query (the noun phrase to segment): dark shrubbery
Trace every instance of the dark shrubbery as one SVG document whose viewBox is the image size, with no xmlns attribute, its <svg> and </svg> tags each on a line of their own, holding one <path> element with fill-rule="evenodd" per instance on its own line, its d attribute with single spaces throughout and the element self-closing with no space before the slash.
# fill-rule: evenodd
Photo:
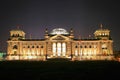
<svg viewBox="0 0 120 80">
<path fill-rule="evenodd" d="M 0 64 L 0 74 L 1 80 L 19 80 L 17 79 L 24 80 L 55 80 L 77 80 L 94 79 L 106 79 L 110 78 L 115 80 L 115 79 L 119 78 L 120 67 L 120 63 L 116 61 L 71 61 L 65 60 L 59 61 L 62 59 L 57 59 L 57 62 L 56 60 L 40 61 L 1 61 Z"/>
</svg>

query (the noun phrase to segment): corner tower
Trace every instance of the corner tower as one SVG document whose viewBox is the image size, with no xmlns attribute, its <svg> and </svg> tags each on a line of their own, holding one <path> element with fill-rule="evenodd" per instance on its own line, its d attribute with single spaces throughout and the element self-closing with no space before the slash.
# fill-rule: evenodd
<svg viewBox="0 0 120 80">
<path fill-rule="evenodd" d="M 104 39 L 107 40 L 105 39 L 109 40 L 110 38 L 110 30 L 106 29 L 103 29 L 103 25 L 101 23 L 100 28 L 101 29 L 96 30 L 94 33 L 96 39 Z"/>
<path fill-rule="evenodd" d="M 16 40 L 25 39 L 25 32 L 19 29 L 15 29 L 17 30 L 11 30 L 10 33 L 10 40 Z"/>
<path fill-rule="evenodd" d="M 111 37 L 110 36 L 110 30 L 106 29 L 103 29 L 103 25 L 101 23 L 100 28 L 101 29 L 96 30 L 94 34 L 95 36 L 95 40 L 96 38 L 99 42 L 99 55 L 102 57 L 100 58 L 106 59 L 110 59 L 111 61 L 114 57 L 113 56 L 113 41 Z"/>
<path fill-rule="evenodd" d="M 23 31 L 19 29 L 14 29 L 16 30 L 11 30 L 10 32 L 10 36 L 7 42 L 8 43 L 7 52 L 7 57 L 5 57 L 9 60 L 13 60 L 12 59 L 18 60 L 21 52 L 21 47 L 22 49 L 21 44 L 22 46 L 21 41 L 25 39 L 25 35 L 24 31 Z"/>
</svg>

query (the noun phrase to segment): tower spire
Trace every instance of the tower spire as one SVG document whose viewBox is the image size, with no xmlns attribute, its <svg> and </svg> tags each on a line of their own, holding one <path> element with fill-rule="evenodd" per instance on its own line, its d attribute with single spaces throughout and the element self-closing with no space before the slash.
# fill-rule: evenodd
<svg viewBox="0 0 120 80">
<path fill-rule="evenodd" d="M 17 29 L 21 28 L 19 27 L 21 26 L 17 25 Z"/>
<path fill-rule="evenodd" d="M 30 39 L 32 39 L 32 35 L 31 34 L 29 35 Z"/>
<path fill-rule="evenodd" d="M 47 35 L 48 33 L 48 29 L 46 27 L 45 32 Z"/>
<path fill-rule="evenodd" d="M 74 38 L 73 29 L 72 27 L 70 30 L 70 38 L 73 39 Z"/>
<path fill-rule="evenodd" d="M 17 25 L 16 25 L 18 30 L 24 26 L 19 24 Z"/>
<path fill-rule="evenodd" d="M 104 28 L 103 27 L 103 24 L 100 24 L 100 29 Z"/>
<path fill-rule="evenodd" d="M 47 39 L 49 37 L 48 34 L 48 29 L 46 27 L 45 32 L 45 38 Z"/>
</svg>

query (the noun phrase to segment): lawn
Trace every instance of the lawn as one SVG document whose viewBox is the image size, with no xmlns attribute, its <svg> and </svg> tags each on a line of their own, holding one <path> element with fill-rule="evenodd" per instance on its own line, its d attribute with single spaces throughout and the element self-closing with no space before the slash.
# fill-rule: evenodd
<svg viewBox="0 0 120 80">
<path fill-rule="evenodd" d="M 93 79 L 95 80 L 100 79 L 104 80 L 105 79 L 112 79 L 117 80 L 115 79 L 119 78 L 120 70 L 120 62 L 114 61 L 77 61 L 59 60 L 51 60 L 47 61 L 1 61 L 0 64 L 0 80 L 24 80 L 22 79 L 27 80 L 84 80 Z"/>
</svg>

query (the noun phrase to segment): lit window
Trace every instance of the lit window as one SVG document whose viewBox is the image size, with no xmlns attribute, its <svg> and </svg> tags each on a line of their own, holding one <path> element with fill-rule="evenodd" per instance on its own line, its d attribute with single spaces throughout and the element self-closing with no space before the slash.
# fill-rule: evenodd
<svg viewBox="0 0 120 80">
<path fill-rule="evenodd" d="M 105 44 L 103 44 L 102 47 L 102 49 L 107 49 L 107 45 Z"/>
<path fill-rule="evenodd" d="M 79 51 L 75 50 L 75 56 L 78 56 L 78 52 Z"/>
<path fill-rule="evenodd" d="M 61 43 L 57 43 L 57 48 L 58 56 L 62 55 L 61 54 Z"/>
<path fill-rule="evenodd" d="M 65 53 L 66 53 L 66 44 L 64 43 L 62 43 L 62 52 Z"/>
<path fill-rule="evenodd" d="M 53 49 L 53 53 L 57 52 L 56 51 L 56 43 L 53 43 L 52 48 Z"/>
</svg>

